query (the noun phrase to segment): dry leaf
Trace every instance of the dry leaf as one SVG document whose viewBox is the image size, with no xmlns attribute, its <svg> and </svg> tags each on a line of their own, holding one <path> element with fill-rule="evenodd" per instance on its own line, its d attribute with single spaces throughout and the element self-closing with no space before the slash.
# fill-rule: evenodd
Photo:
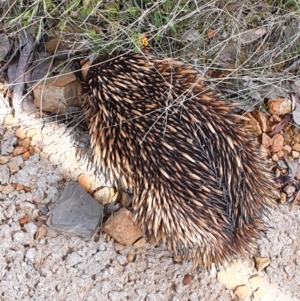
<svg viewBox="0 0 300 301">
<path fill-rule="evenodd" d="M 208 32 L 207 37 L 210 39 L 212 39 L 216 37 L 216 33 L 213 29 L 209 29 Z"/>
</svg>

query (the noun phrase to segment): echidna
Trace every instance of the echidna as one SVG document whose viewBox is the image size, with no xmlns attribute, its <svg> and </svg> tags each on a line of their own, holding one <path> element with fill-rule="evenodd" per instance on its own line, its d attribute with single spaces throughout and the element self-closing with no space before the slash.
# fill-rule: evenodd
<svg viewBox="0 0 300 301">
<path fill-rule="evenodd" d="M 182 259 L 192 258 L 196 267 L 200 263 L 210 269 L 212 262 L 218 266 L 230 261 L 239 255 L 243 256 L 254 252 L 256 245 L 256 239 L 263 228 L 262 217 L 273 203 L 276 195 L 272 175 L 267 167 L 259 145 L 251 127 L 247 123 L 247 118 L 235 114 L 232 106 L 221 99 L 219 95 L 213 92 L 205 81 L 194 68 L 178 60 L 169 58 L 159 58 L 152 55 L 127 51 L 98 57 L 90 67 L 83 90 L 82 104 L 86 111 L 94 163 L 108 173 L 116 186 L 120 181 L 126 189 L 134 192 L 133 209 L 136 219 L 150 235 L 165 242 Z"/>
</svg>

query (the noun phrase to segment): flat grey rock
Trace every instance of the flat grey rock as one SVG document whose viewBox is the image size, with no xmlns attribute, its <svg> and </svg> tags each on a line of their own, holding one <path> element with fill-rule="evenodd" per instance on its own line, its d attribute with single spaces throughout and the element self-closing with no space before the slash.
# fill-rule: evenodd
<svg viewBox="0 0 300 301">
<path fill-rule="evenodd" d="M 51 213 L 48 222 L 49 227 L 62 232 L 86 237 L 92 237 L 100 223 L 103 215 L 103 206 L 93 198 L 76 182 L 71 182 L 66 187 L 59 200 L 58 204 L 50 209 Z"/>
</svg>

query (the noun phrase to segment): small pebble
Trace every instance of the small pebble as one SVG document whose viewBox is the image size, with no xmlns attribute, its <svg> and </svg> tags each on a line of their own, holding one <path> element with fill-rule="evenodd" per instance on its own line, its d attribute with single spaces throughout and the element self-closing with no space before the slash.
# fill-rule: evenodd
<svg viewBox="0 0 300 301">
<path fill-rule="evenodd" d="M 241 285 L 235 288 L 237 289 L 234 290 L 234 294 L 240 299 L 244 299 L 245 298 L 250 297 L 252 292 L 250 287 L 247 285 Z"/>
<path fill-rule="evenodd" d="M 270 263 L 270 258 L 268 257 L 256 257 L 254 258 L 255 262 L 255 266 L 258 271 L 260 271 L 267 267 Z"/>
<path fill-rule="evenodd" d="M 23 187 L 25 188 L 23 188 L 25 192 L 31 192 L 31 188 L 26 186 Z"/>
<path fill-rule="evenodd" d="M 252 276 L 249 278 L 249 282 L 251 286 L 252 290 L 254 290 L 261 286 L 263 282 L 263 277 L 262 277 L 258 275 L 254 276 Z"/>
<path fill-rule="evenodd" d="M 23 190 L 24 189 L 24 185 L 19 183 L 15 184 L 14 188 L 18 191 Z"/>
<path fill-rule="evenodd" d="M 117 252 L 124 250 L 126 247 L 126 246 L 117 242 L 115 242 L 114 246 L 114 250 Z"/>
<path fill-rule="evenodd" d="M 26 152 L 22 154 L 22 158 L 25 160 L 26 160 L 30 157 L 30 153 L 31 152 L 27 151 Z"/>
<path fill-rule="evenodd" d="M 132 199 L 133 199 L 128 193 L 124 192 L 121 195 L 121 201 L 120 201 L 123 207 L 129 207 L 132 203 Z"/>
<path fill-rule="evenodd" d="M 85 190 L 85 191 L 89 192 L 91 189 L 91 182 L 89 178 L 86 174 L 80 174 L 78 177 L 78 182 Z"/>
<path fill-rule="evenodd" d="M 25 217 L 24 217 L 20 219 L 19 220 L 19 224 L 22 226 L 28 223 L 29 219 L 26 215 Z"/>
<path fill-rule="evenodd" d="M 18 146 L 14 149 L 13 153 L 13 157 L 14 156 L 20 155 L 24 153 L 29 149 L 27 147 L 19 146 Z"/>
<path fill-rule="evenodd" d="M 265 291 L 261 288 L 259 288 L 254 292 L 253 293 L 254 300 L 259 300 L 265 296 Z"/>
<path fill-rule="evenodd" d="M 280 194 L 280 198 L 279 202 L 282 204 L 286 203 L 287 199 L 287 197 L 286 193 L 282 192 Z"/>
<path fill-rule="evenodd" d="M 22 125 L 22 127 L 21 125 L 15 133 L 15 136 L 21 139 L 24 139 L 26 136 L 26 126 Z"/>
<path fill-rule="evenodd" d="M 289 185 L 286 185 L 283 189 L 283 190 L 287 195 L 288 197 L 292 195 L 296 191 L 296 187 L 293 185 L 287 184 Z"/>
<path fill-rule="evenodd" d="M 42 227 L 39 227 L 35 235 L 35 239 L 39 239 L 45 236 L 47 232 L 47 229 L 45 227 L 41 226 Z"/>
<path fill-rule="evenodd" d="M 127 256 L 127 261 L 129 262 L 133 262 L 135 259 L 135 254 L 129 253 Z"/>
<path fill-rule="evenodd" d="M 16 161 L 11 161 L 13 162 L 8 163 L 8 167 L 10 171 L 11 176 L 13 174 L 14 174 L 19 171 L 19 167 Z"/>
<path fill-rule="evenodd" d="M 31 143 L 30 138 L 26 138 L 24 139 L 19 141 L 18 144 L 19 146 L 28 147 L 30 146 L 30 141 Z"/>
<path fill-rule="evenodd" d="M 273 152 L 278 152 L 282 150 L 284 143 L 284 139 L 282 135 L 280 134 L 275 134 L 272 139 L 272 143 L 271 148 Z"/>
<path fill-rule="evenodd" d="M 6 195 L 12 192 L 13 190 L 14 192 L 14 189 L 12 185 L 9 184 L 3 187 L 5 188 L 2 189 L 2 193 Z"/>
<path fill-rule="evenodd" d="M 299 158 L 299 155 L 300 153 L 296 151 L 292 151 L 292 156 L 294 159 Z"/>
<path fill-rule="evenodd" d="M 46 216 L 49 211 L 47 207 L 45 206 L 39 206 L 39 209 L 42 214 Z"/>
<path fill-rule="evenodd" d="M 186 274 L 183 279 L 183 281 L 182 281 L 184 285 L 190 285 L 192 283 L 193 277 L 192 275 L 188 274 Z"/>
<path fill-rule="evenodd" d="M 131 245 L 143 236 L 144 234 L 140 226 L 135 223 L 135 219 L 133 213 L 125 208 L 121 208 L 120 210 L 116 212 L 104 223 L 103 227 L 103 231 L 107 234 L 111 236 L 118 242 L 125 245 Z"/>
<path fill-rule="evenodd" d="M 241 284 L 241 277 L 239 273 L 234 270 L 230 268 L 226 268 L 219 271 L 218 270 L 217 277 L 218 282 L 224 285 L 228 288 L 233 288 Z"/>
<path fill-rule="evenodd" d="M 146 240 L 143 236 L 142 238 L 138 240 L 134 243 L 133 244 L 133 248 L 138 249 L 136 248 L 141 248 L 146 244 Z"/>
<path fill-rule="evenodd" d="M 6 164 L 9 160 L 9 156 L 0 156 L 0 164 Z"/>
<path fill-rule="evenodd" d="M 295 143 L 292 148 L 294 151 L 300 152 L 300 143 Z"/>
<path fill-rule="evenodd" d="M 40 129 L 36 128 L 33 128 L 29 130 L 26 132 L 26 137 L 31 138 L 35 135 L 40 132 Z"/>
<path fill-rule="evenodd" d="M 289 145 L 284 145 L 283 150 L 286 151 L 284 152 L 288 154 L 292 152 L 292 147 Z"/>
<path fill-rule="evenodd" d="M 119 200 L 120 199 L 120 195 L 118 191 L 115 188 L 111 187 L 102 187 L 94 193 L 93 196 L 97 201 L 104 205 L 104 204 L 113 203 Z"/>
</svg>

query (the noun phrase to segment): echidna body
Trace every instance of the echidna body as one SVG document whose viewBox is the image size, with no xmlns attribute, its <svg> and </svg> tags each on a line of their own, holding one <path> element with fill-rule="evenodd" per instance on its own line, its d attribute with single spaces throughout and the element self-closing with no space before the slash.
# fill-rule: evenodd
<svg viewBox="0 0 300 301">
<path fill-rule="evenodd" d="M 153 235 L 158 240 L 163 240 L 182 259 L 193 258 L 195 265 L 202 264 L 208 269 L 212 264 L 221 265 L 239 255 L 245 255 L 254 251 L 259 233 L 263 228 L 261 220 L 268 207 L 272 205 L 275 196 L 273 178 L 261 153 L 260 146 L 253 134 L 252 128 L 248 126 L 245 117 L 234 114 L 232 106 L 220 99 L 219 95 L 213 92 L 193 67 L 175 59 L 163 58 L 132 52 L 124 52 L 99 57 L 92 64 L 89 70 L 83 92 L 83 106 L 86 110 L 94 162 L 109 174 L 117 186 L 120 180 L 125 188 L 134 192 L 133 209 L 137 220 L 145 229 L 149 235 Z"/>
</svg>

